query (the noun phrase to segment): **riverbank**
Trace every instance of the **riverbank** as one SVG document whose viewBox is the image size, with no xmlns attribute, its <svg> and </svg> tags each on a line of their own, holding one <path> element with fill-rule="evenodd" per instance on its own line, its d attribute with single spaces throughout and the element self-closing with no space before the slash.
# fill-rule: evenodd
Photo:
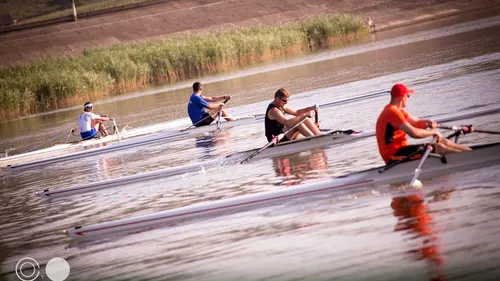
<svg viewBox="0 0 500 281">
<path fill-rule="evenodd" d="M 7 65 L 33 62 L 38 59 L 37 54 L 44 56 L 68 55 L 77 56 L 85 50 L 88 55 L 96 52 L 87 48 L 97 46 L 104 47 L 112 44 L 129 42 L 138 43 L 167 36 L 189 33 L 196 33 L 218 29 L 230 29 L 260 25 L 273 25 L 295 19 L 308 18 L 334 11 L 346 12 L 362 17 L 369 16 L 373 19 L 378 32 L 405 25 L 497 6 L 500 2 L 483 0 L 471 4 L 467 1 L 401 1 L 383 0 L 355 3 L 344 1 L 331 2 L 320 0 L 307 2 L 298 0 L 288 1 L 286 5 L 266 1 L 245 1 L 245 4 L 235 1 L 196 1 L 184 0 L 171 2 L 144 9 L 117 13 L 80 21 L 9 34 L 0 35 L 0 63 Z M 77 104 L 86 99 L 106 98 L 109 94 L 124 93 L 144 87 L 150 82 L 170 82 L 188 79 L 191 75 L 212 73 L 234 64 L 234 57 L 214 67 L 212 62 L 207 63 L 210 72 L 199 71 L 207 68 L 196 64 L 195 69 L 188 69 L 172 75 L 167 72 L 154 74 L 158 78 L 148 79 L 146 74 L 151 70 L 151 59 L 146 59 L 149 64 L 132 67 L 133 71 L 118 71 L 130 69 L 130 57 L 121 57 L 114 61 L 103 59 L 97 59 L 113 75 L 102 75 L 98 72 L 80 76 L 79 81 L 68 81 L 71 77 L 70 73 L 80 72 L 81 68 L 77 65 L 69 69 L 67 65 L 68 59 L 53 59 L 42 72 L 35 72 L 28 68 L 21 71 L 14 68 L 25 79 L 14 79 L 6 70 L 2 77 L 0 97 L 5 110 L 3 119 L 54 109 Z M 162 60 L 153 63 L 154 67 L 174 69 L 176 65 L 168 65 Z M 9 60 L 9 53 L 23 56 L 21 60 Z M 15 84 L 17 90 L 11 91 L 12 87 L 6 87 L 7 80 Z M 81 41 L 89 39 L 92 44 L 78 45 Z M 31 50 L 24 54 L 22 44 Z M 108 40 L 111 35 L 118 40 Z M 101 42 L 98 38 L 108 38 Z M 122 65 L 116 70 L 116 64 Z M 8 50 L 3 47 L 7 46 L 11 46 Z M 71 48 L 69 53 L 64 51 Z"/>
<path fill-rule="evenodd" d="M 142 42 L 184 32 L 209 31 L 214 29 L 276 24 L 293 20 L 334 13 L 345 13 L 365 18 L 370 15 L 376 25 L 376 29 L 380 31 L 428 20 L 499 6 L 500 0 L 480 0 L 471 2 L 466 0 L 421 0 L 415 1 L 379 0 L 365 1 L 291 0 L 276 2 L 272 0 L 224 1 L 218 0 L 178 0 L 132 10 L 122 11 L 90 17 L 73 22 L 69 22 L 0 34 L 0 66 L 15 65 L 34 61 L 42 57 L 66 55 L 77 56 L 86 49 L 98 46 L 105 46 L 127 42 Z"/>
<path fill-rule="evenodd" d="M 40 61 L 19 66 L 0 69 L 1 86 L 0 105 L 3 109 L 0 115 L 1 120 L 58 109 L 83 103 L 88 100 L 96 100 L 139 90 L 152 85 L 173 83 L 202 75 L 212 74 L 287 55 L 306 52 L 338 42 L 348 41 L 368 33 L 368 29 L 360 18 L 347 15 L 330 15 L 309 20 L 288 23 L 277 26 L 267 26 L 226 30 L 210 33 L 176 36 L 168 39 L 136 44 L 119 44 L 111 47 L 97 48 L 86 51 L 80 56 L 73 58 L 69 57 L 49 58 Z"/>
</svg>

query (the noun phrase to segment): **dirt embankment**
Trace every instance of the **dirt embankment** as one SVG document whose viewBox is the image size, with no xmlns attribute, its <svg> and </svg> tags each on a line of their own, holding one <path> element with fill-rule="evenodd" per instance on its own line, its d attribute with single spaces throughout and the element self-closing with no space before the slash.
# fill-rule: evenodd
<svg viewBox="0 0 500 281">
<path fill-rule="evenodd" d="M 176 33 L 210 30 L 222 28 L 245 27 L 263 24 L 275 24 L 286 21 L 331 13 L 348 13 L 358 15 L 364 18 L 370 16 L 373 20 L 376 30 L 380 31 L 396 27 L 477 10 L 500 6 L 500 0 L 377 0 L 370 1 L 358 0 L 280 0 L 184 0 L 170 1 L 136 9 L 104 14 L 79 20 L 75 22 L 63 23 L 0 34 L 0 66 L 30 62 L 44 56 L 77 55 L 87 48 L 102 46 L 123 42 L 135 42 L 161 38 Z"/>
</svg>

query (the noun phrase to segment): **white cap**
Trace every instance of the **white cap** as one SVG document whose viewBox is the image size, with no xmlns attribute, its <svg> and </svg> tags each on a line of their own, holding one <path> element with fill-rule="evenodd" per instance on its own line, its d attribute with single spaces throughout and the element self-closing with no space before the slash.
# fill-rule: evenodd
<svg viewBox="0 0 500 281">
<path fill-rule="evenodd" d="M 87 104 L 83 107 L 85 108 L 89 108 L 94 107 L 92 103 L 88 103 L 90 104 Z"/>
</svg>

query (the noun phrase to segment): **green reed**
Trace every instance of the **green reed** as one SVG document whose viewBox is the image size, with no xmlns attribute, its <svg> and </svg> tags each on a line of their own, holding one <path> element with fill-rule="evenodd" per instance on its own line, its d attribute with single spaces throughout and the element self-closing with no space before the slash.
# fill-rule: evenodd
<svg viewBox="0 0 500 281">
<path fill-rule="evenodd" d="M 98 47 L 86 50 L 80 56 L 70 57 L 45 58 L 29 64 L 0 69 L 0 105 L 4 109 L 0 115 L 0 119 L 4 119 L 66 107 L 87 101 L 105 98 L 111 95 L 122 94 L 156 84 L 171 83 L 202 75 L 221 72 L 289 54 L 308 52 L 317 48 L 328 46 L 337 42 L 349 40 L 368 33 L 367 29 L 360 18 L 342 14 L 325 16 L 298 22 L 292 22 L 276 26 L 262 26 L 250 28 L 223 30 L 212 33 L 184 34 L 144 43 L 130 43 L 118 44 L 108 47 Z"/>
</svg>

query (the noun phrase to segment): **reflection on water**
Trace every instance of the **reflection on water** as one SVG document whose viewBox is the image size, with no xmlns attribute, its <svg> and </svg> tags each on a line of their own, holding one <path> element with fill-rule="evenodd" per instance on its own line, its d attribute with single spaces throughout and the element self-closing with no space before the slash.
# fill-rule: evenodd
<svg viewBox="0 0 500 281">
<path fill-rule="evenodd" d="M 278 178 L 282 178 L 282 182 L 278 183 L 281 185 L 292 186 L 300 183 L 307 179 L 318 178 L 324 177 L 329 175 L 328 166 L 328 158 L 324 149 L 315 149 L 299 153 L 295 153 L 291 155 L 274 157 L 272 158 L 273 162 L 273 167 Z"/>
<path fill-rule="evenodd" d="M 31 255 L 43 264 L 55 256 L 67 258 L 71 266 L 71 278 L 75 280 L 139 279 L 216 280 L 428 280 L 434 278 L 470 280 L 498 280 L 490 276 L 500 276 L 498 236 L 500 229 L 498 184 L 487 187 L 489 182 L 500 183 L 499 165 L 426 181 L 423 193 L 445 186 L 456 186 L 457 192 L 439 193 L 426 203 L 420 193 L 402 196 L 380 187 L 365 186 L 355 190 L 336 190 L 315 200 L 309 198 L 284 202 L 277 205 L 171 227 L 161 228 L 71 248 L 60 230 L 79 225 L 86 225 L 157 212 L 198 203 L 266 191 L 278 190 L 309 179 L 340 175 L 382 164 L 373 138 L 291 155 L 257 160 L 244 165 L 229 164 L 211 171 L 130 184 L 49 201 L 34 197 L 33 193 L 47 187 L 55 188 L 193 163 L 259 147 L 265 144 L 264 125 L 260 124 L 236 127 L 209 135 L 124 150 L 20 172 L 2 170 L 0 185 L 3 206 L 0 210 L 0 248 L 3 272 L 8 280 L 17 280 L 13 269 L 20 258 Z M 411 35 L 385 43 L 380 48 L 375 41 L 370 50 L 359 47 L 356 54 L 346 55 L 336 60 L 327 60 L 210 84 L 211 93 L 234 95 L 231 114 L 262 113 L 276 88 L 285 86 L 295 93 L 292 106 L 298 108 L 387 89 L 397 80 L 415 86 L 417 92 L 408 109 L 417 116 L 459 111 L 464 108 L 498 101 L 500 47 L 497 29 L 491 27 L 455 35 L 453 28 L 418 35 L 424 39 L 408 45 Z M 185 102 L 190 91 L 178 89 L 174 92 L 142 97 L 144 102 L 134 103 L 134 99 L 101 105 L 104 111 L 129 123 L 166 117 L 177 118 L 185 116 Z M 321 110 L 322 128 L 366 130 L 373 129 L 378 115 L 390 97 L 382 97 Z M 54 116 L 0 124 L 2 135 L 0 146 L 26 140 L 31 146 L 37 137 L 54 136 L 56 131 L 74 122 L 75 114 L 63 111 Z M 499 130 L 498 114 L 464 121 L 485 129 Z M 465 145 L 499 140 L 495 135 L 463 135 Z M 14 132 L 3 134 L 4 127 Z M 26 137 L 20 136 L 34 130 Z"/>
<path fill-rule="evenodd" d="M 393 198 L 391 204 L 394 216 L 399 218 L 395 227 L 395 231 L 401 231 L 406 238 L 405 240 L 411 244 L 418 243 L 415 247 L 406 252 L 415 260 L 424 260 L 427 267 L 429 280 L 434 281 L 446 280 L 444 269 L 444 259 L 441 254 L 440 247 L 439 235 L 434 228 L 434 223 L 430 211 L 430 206 L 426 204 L 423 195 L 415 194 L 400 196 Z M 434 195 L 432 202 L 440 201 L 450 199 L 452 191 L 439 192 Z"/>
</svg>

